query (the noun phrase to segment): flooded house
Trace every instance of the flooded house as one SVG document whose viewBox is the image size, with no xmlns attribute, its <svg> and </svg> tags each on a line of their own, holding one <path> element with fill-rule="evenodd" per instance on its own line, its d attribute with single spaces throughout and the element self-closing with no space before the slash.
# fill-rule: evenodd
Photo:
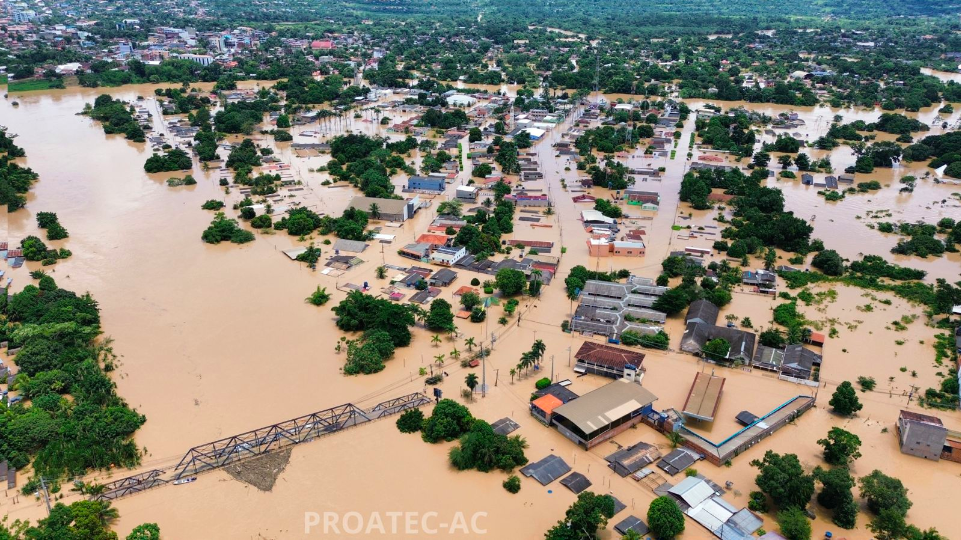
<svg viewBox="0 0 961 540">
<path fill-rule="evenodd" d="M 685 320 L 685 330 L 681 340 L 680 350 L 691 354 L 700 355 L 704 346 L 710 341 L 717 339 L 723 339 L 729 343 L 730 349 L 724 360 L 749 363 L 753 360 L 756 334 L 735 328 L 716 326 L 719 309 L 707 300 L 700 299 L 691 304 Z"/>
<path fill-rule="evenodd" d="M 901 409 L 897 424 L 897 431 L 899 439 L 901 452 L 907 454 L 935 461 L 940 460 L 947 436 L 947 430 L 939 418 L 933 416 L 902 410 Z"/>
<path fill-rule="evenodd" d="M 658 397 L 638 383 L 625 380 L 618 380 L 590 392 L 553 410 L 551 422 L 561 434 L 585 449 L 589 449 L 613 437 L 640 422 L 644 416 L 652 411 L 652 404 Z"/>
<path fill-rule="evenodd" d="M 645 356 L 644 354 L 635 350 L 587 341 L 581 345 L 574 357 L 576 361 L 574 369 L 575 373 L 588 373 L 618 379 L 624 378 L 633 379 L 640 370 Z"/>
</svg>

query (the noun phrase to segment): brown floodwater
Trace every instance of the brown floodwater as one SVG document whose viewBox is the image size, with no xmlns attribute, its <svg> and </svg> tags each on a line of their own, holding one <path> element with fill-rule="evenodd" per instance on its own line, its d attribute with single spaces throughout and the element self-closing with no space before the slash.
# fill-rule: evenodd
<svg viewBox="0 0 961 540">
<path fill-rule="evenodd" d="M 578 213 L 587 206 L 571 201 L 577 173 L 550 148 L 567 126 L 558 126 L 534 146 L 557 214 L 542 219 L 550 228 L 517 221 L 512 238 L 547 240 L 566 247 L 557 279 L 536 301 L 522 300 L 522 322 L 497 325 L 500 307 L 494 307 L 486 325 L 457 320 L 461 338 L 432 346 L 428 332 L 418 327 L 411 347 L 400 349 L 381 374 L 347 378 L 339 372 L 345 358 L 333 351 L 339 336 L 329 307 L 316 308 L 302 301 L 318 284 L 333 293 L 332 306 L 346 295 L 338 286 L 369 281 L 375 292 L 387 283 L 374 279 L 374 267 L 383 263 L 409 265 L 394 252 L 426 230 L 436 204 L 398 228 L 385 227 L 383 232 L 397 235 L 393 245 L 372 244 L 360 257 L 367 262 L 338 277 L 326 276 L 288 260 L 280 251 L 303 243 L 285 234 L 262 235 L 252 244 L 209 246 L 199 240 L 212 215 L 199 207 L 207 199 L 239 200 L 218 186 L 219 172 L 194 168 L 197 186 L 170 188 L 163 181 L 172 174 L 146 175 L 142 166 L 150 147 L 103 134 L 99 125 L 76 113 L 101 90 L 72 89 L 17 96 L 0 102 L 0 116 L 29 154 L 25 162 L 42 177 L 30 194 L 27 208 L 9 216 L 8 235 L 13 242 L 36 232 L 34 213 L 54 210 L 72 235 L 60 243 L 75 253 L 51 273 L 62 287 L 91 292 L 101 305 L 104 328 L 122 359 L 115 377 L 120 394 L 149 419 L 135 438 L 146 451 L 143 468 L 170 467 L 192 446 L 346 402 L 365 406 L 425 387 L 416 372 L 439 354 L 465 350 L 464 337 L 489 343 L 493 331 L 498 341 L 485 369 L 490 392 L 470 405 L 475 416 L 492 421 L 509 415 L 519 423 L 533 460 L 554 452 L 593 482 L 593 491 L 613 494 L 629 507 L 611 523 L 633 514 L 643 518 L 654 493 L 635 481 L 612 475 L 602 459 L 616 448 L 608 442 L 586 453 L 526 414 L 534 381 L 553 368 L 557 379 L 571 378 L 575 392 L 584 393 L 607 382 L 594 376 L 576 378 L 568 359 L 586 338 L 563 333 L 558 326 L 573 307 L 564 294 L 562 279 L 575 264 L 601 269 L 626 269 L 651 278 L 660 272 L 660 261 L 671 249 L 712 244 L 712 237 L 687 238 L 689 231 L 672 231 L 672 225 L 713 224 L 716 212 L 693 212 L 677 201 L 693 119 L 687 122 L 674 160 L 633 155 L 625 158 L 630 166 L 665 166 L 665 181 L 642 186 L 662 195 L 659 213 L 645 213 L 627 206 L 628 220 L 648 230 L 646 258 L 589 258 Z M 168 538 L 304 538 L 304 512 L 437 511 L 443 519 L 456 512 L 486 512 L 486 534 L 496 538 L 538 538 L 560 518 L 575 496 L 556 483 L 544 488 L 526 478 L 518 496 L 502 490 L 503 473 L 456 472 L 446 464 L 447 444 L 432 446 L 398 432 L 387 419 L 298 447 L 271 493 L 262 493 L 219 472 L 203 475 L 194 484 L 165 487 L 117 501 L 121 536 L 142 521 L 157 521 Z M 939 494 L 961 489 L 961 468 L 952 462 L 934 463 L 899 454 L 893 427 L 899 408 L 919 409 L 902 394 L 911 387 L 936 386 L 940 368 L 933 366 L 932 330 L 919 318 L 900 333 L 889 323 L 919 309 L 895 298 L 890 306 L 843 286 L 803 309 L 808 319 L 839 334 L 827 343 L 817 408 L 736 459 L 730 468 L 699 463 L 696 469 L 718 483 L 734 482 L 728 501 L 745 506 L 756 472 L 748 463 L 768 449 L 797 453 L 808 468 L 822 463 L 815 441 L 837 424 L 856 433 L 865 441 L 855 475 L 879 468 L 903 480 L 916 504 L 907 515 L 909 522 L 953 535 L 952 500 Z M 898 219 L 932 221 L 953 211 L 944 205 L 923 208 L 957 190 L 922 180 L 912 196 L 897 195 L 897 178 L 907 167 L 872 176 L 890 185 L 878 193 L 853 195 L 839 203 L 826 203 L 799 183 L 780 182 L 789 206 L 801 216 L 817 215 L 814 234 L 849 258 L 861 252 L 885 254 L 895 240 L 870 229 L 855 217 L 869 209 L 889 208 Z M 694 428 L 718 441 L 737 429 L 732 417 L 744 409 L 760 415 L 796 395 L 816 392 L 761 372 L 718 369 L 728 379 L 716 422 Z M 712 369 L 691 356 L 671 351 L 647 354 L 645 385 L 658 396 L 657 408 L 681 407 L 695 372 Z M 355 191 L 350 187 L 322 187 L 326 174 L 314 172 L 329 156 L 298 157 L 284 144 L 272 145 L 306 185 L 295 199 L 324 213 L 340 214 Z M 839 419 L 826 411 L 828 397 L 840 381 L 874 375 L 879 387 L 861 396 L 866 408 L 854 419 Z M 774 299 L 738 290 L 722 314 L 751 318 L 754 328 L 769 327 Z M 535 338 L 547 343 L 543 372 L 512 378 L 508 373 Z M 931 278 L 957 276 L 958 258 L 898 260 L 928 271 Z M 22 496 L 18 505 L 5 498 L 0 510 L 14 518 L 41 518 L 41 503 Z M 622 446 L 645 440 L 669 450 L 664 437 L 643 425 L 614 438 Z M 468 370 L 448 361 L 444 395 L 458 400 Z M 823 133 L 835 111 L 827 108 L 794 109 L 804 118 Z M 350 117 L 343 129 L 387 135 L 378 122 Z M 152 96 L 153 85 L 110 90 L 115 97 Z M 35 262 L 12 272 L 16 291 L 28 283 Z M 666 326 L 676 350 L 684 322 L 676 316 Z M 709 538 L 708 532 L 689 519 L 684 539 Z M 814 533 L 839 532 L 820 509 Z M 837 171 L 853 161 L 841 148 L 830 155 Z M 880 111 L 839 111 L 847 118 L 876 119 Z M 850 538 L 869 538 L 862 513 L 858 529 L 841 535 Z M 939 413 L 949 427 L 961 427 L 961 414 Z M 464 271 L 443 298 L 475 276 Z M 760 106 L 769 115 L 788 108 Z M 295 133 L 318 129 L 316 125 L 294 128 Z M 777 529 L 769 517 L 764 528 Z"/>
</svg>

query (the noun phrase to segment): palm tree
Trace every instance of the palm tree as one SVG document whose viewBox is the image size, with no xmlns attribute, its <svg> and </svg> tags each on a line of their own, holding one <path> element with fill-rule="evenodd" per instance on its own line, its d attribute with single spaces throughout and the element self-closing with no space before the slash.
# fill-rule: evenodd
<svg viewBox="0 0 961 540">
<path fill-rule="evenodd" d="M 533 344 L 531 349 L 531 353 L 539 363 L 546 351 L 546 346 L 543 341 L 538 339 Z"/>
<path fill-rule="evenodd" d="M 509 374 L 510 374 L 512 381 L 511 379 L 511 384 L 513 384 L 515 375 L 517 374 L 517 370 L 513 368 L 509 370 Z"/>
<path fill-rule="evenodd" d="M 379 279 L 382 279 L 386 278 L 387 272 L 387 268 L 384 266 L 378 266 L 375 270 L 376 277 Z"/>
<path fill-rule="evenodd" d="M 445 357 L 445 354 L 441 353 L 443 354 L 436 355 L 435 357 L 435 361 L 438 365 L 439 366 L 443 366 Z"/>
<path fill-rule="evenodd" d="M 684 442 L 684 438 L 681 434 L 677 432 L 671 431 L 666 434 L 666 436 L 671 445 L 671 448 L 676 448 Z"/>
<path fill-rule="evenodd" d="M 465 340 L 465 344 L 467 347 L 469 352 L 472 351 L 472 347 L 476 345 L 475 339 L 472 337 L 470 337 Z"/>
<path fill-rule="evenodd" d="M 371 203 L 368 210 L 372 218 L 376 220 L 380 218 L 380 213 L 379 206 L 375 203 Z"/>
<path fill-rule="evenodd" d="M 331 296 L 327 291 L 325 287 L 323 288 L 318 286 L 316 290 L 308 297 L 304 301 L 316 306 L 321 306 L 325 304 L 330 300 Z"/>
<path fill-rule="evenodd" d="M 417 305 L 409 304 L 409 309 L 416 321 L 423 322 L 426 317 L 428 313 L 425 309 Z"/>
<path fill-rule="evenodd" d="M 473 396 L 474 391 L 478 383 L 478 376 L 474 373 L 469 373 L 465 379 L 465 383 L 471 392 L 471 396 Z"/>
<path fill-rule="evenodd" d="M 449 354 L 451 358 L 455 360 L 455 361 L 459 359 L 461 353 L 455 346 L 451 352 Z"/>
<path fill-rule="evenodd" d="M 441 338 L 438 334 L 434 334 L 431 340 L 432 344 L 434 344 L 435 348 L 437 345 L 438 347 L 441 342 Z"/>
</svg>

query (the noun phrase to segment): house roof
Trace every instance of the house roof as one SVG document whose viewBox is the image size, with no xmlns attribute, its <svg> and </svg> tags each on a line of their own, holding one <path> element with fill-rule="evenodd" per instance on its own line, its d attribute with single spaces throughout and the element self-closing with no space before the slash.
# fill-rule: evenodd
<svg viewBox="0 0 961 540">
<path fill-rule="evenodd" d="M 417 239 L 417 243 L 421 244 L 442 245 L 440 246 L 446 245 L 447 242 L 451 237 L 447 235 L 439 234 L 433 234 L 425 233 L 420 235 Z"/>
<path fill-rule="evenodd" d="M 531 405 L 534 406 L 548 414 L 550 414 L 557 408 L 565 404 L 559 399 L 551 394 L 546 394 L 531 402 Z"/>
<path fill-rule="evenodd" d="M 721 394 L 725 382 L 725 378 L 708 374 L 703 372 L 697 372 L 682 410 L 683 413 L 694 418 L 713 422 L 718 407 Z"/>
<path fill-rule="evenodd" d="M 690 323 L 691 321 L 700 322 L 711 325 L 716 324 L 719 313 L 719 308 L 708 300 L 700 299 L 693 302 L 689 308 L 684 322 Z"/>
<path fill-rule="evenodd" d="M 810 372 L 815 365 L 820 365 L 822 360 L 821 355 L 809 350 L 798 344 L 793 344 L 786 347 L 784 352 L 782 368 L 791 368 L 795 370 L 802 370 Z"/>
<path fill-rule="evenodd" d="M 682 448 L 677 448 L 668 454 L 658 462 L 658 467 L 672 476 L 684 470 L 694 464 L 697 459 L 692 451 Z"/>
<path fill-rule="evenodd" d="M 638 369 L 646 356 L 642 353 L 629 349 L 591 342 L 584 342 L 575 355 L 576 360 L 605 366 L 617 369 L 622 369 L 626 366 L 631 365 Z"/>
<path fill-rule="evenodd" d="M 730 344 L 730 348 L 727 359 L 740 358 L 748 360 L 753 359 L 756 335 L 752 333 L 733 328 L 717 326 L 692 321 L 687 323 L 684 334 L 681 340 L 681 350 L 694 354 L 700 353 L 706 343 L 714 339 L 725 339 Z"/>
<path fill-rule="evenodd" d="M 585 434 L 589 434 L 625 416 L 654 402 L 658 398 L 653 393 L 635 382 L 618 380 L 590 392 L 555 409 L 554 413 L 562 416 L 571 422 Z"/>
<path fill-rule="evenodd" d="M 695 477 L 687 477 L 679 483 L 668 490 L 668 492 L 682 500 L 690 506 L 695 507 L 707 500 L 715 495 L 714 489 L 706 482 L 703 479 Z"/>
<path fill-rule="evenodd" d="M 457 273 L 447 268 L 442 268 L 444 269 L 439 270 L 432 275 L 430 279 L 435 282 L 446 283 L 452 282 L 457 277 Z"/>
<path fill-rule="evenodd" d="M 771 347 L 763 345 L 758 345 L 757 349 L 752 360 L 754 364 L 762 364 L 776 368 L 782 364 L 784 360 L 784 351 L 781 349 Z"/>
<path fill-rule="evenodd" d="M 908 421 L 925 423 L 939 426 L 943 426 L 943 425 L 940 419 L 934 416 L 922 414 L 904 410 L 900 410 L 900 418 Z"/>
<path fill-rule="evenodd" d="M 349 207 L 369 213 L 370 204 L 376 204 L 381 214 L 404 214 L 407 203 L 407 200 L 399 199 L 375 198 L 371 197 L 355 196 L 350 200 Z"/>
<path fill-rule="evenodd" d="M 538 396 L 551 395 L 558 399 L 563 403 L 566 403 L 579 397 L 579 395 L 567 388 L 568 380 L 566 385 L 561 382 L 552 384 L 547 387 L 540 390 L 537 390 L 533 393 Z"/>
<path fill-rule="evenodd" d="M 333 246 L 335 250 L 358 253 L 364 252 L 367 246 L 366 242 L 342 239 L 338 239 Z"/>
</svg>

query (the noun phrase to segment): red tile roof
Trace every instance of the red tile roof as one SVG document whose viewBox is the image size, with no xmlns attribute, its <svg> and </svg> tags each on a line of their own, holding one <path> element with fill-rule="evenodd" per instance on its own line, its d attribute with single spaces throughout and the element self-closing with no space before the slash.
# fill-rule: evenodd
<svg viewBox="0 0 961 540">
<path fill-rule="evenodd" d="M 605 366 L 617 369 L 622 369 L 629 364 L 639 368 L 645 357 L 643 353 L 619 347 L 591 342 L 584 342 L 575 355 L 576 360 Z"/>
</svg>

